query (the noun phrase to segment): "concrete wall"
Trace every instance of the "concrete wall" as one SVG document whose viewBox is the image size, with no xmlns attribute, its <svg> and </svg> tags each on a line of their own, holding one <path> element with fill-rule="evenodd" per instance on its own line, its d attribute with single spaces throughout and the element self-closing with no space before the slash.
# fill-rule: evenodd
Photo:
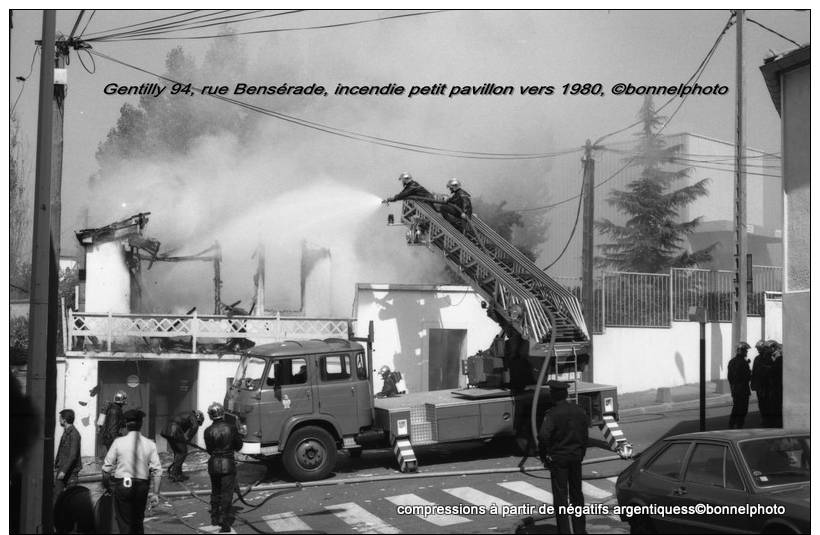
<svg viewBox="0 0 820 535">
<path fill-rule="evenodd" d="M 199 362 L 197 393 L 197 406 L 205 415 L 205 424 L 201 426 L 196 440 L 199 445 L 204 445 L 204 430 L 211 422 L 207 415 L 207 408 L 214 402 L 223 403 L 227 389 L 226 379 L 235 377 L 239 357 L 226 355 L 221 360 L 203 360 Z"/>
<path fill-rule="evenodd" d="M 620 393 L 634 392 L 661 387 L 671 387 L 699 381 L 699 349 L 700 339 L 699 324 L 692 322 L 673 322 L 671 329 L 629 328 L 617 328 L 607 327 L 603 335 L 594 335 L 593 344 L 593 381 L 617 386 Z M 726 367 L 733 354 L 731 343 L 731 323 L 708 323 L 706 327 L 706 380 L 726 379 Z M 747 337 L 751 346 L 763 336 L 761 317 L 750 317 L 747 321 Z"/>
<path fill-rule="evenodd" d="M 785 428 L 811 429 L 810 411 L 811 384 L 810 377 L 810 346 L 811 326 L 809 321 L 811 310 L 811 291 L 783 293 L 783 379 L 784 393 L 783 420 Z"/>
<path fill-rule="evenodd" d="M 125 255 L 121 242 L 114 241 L 94 244 L 86 248 L 86 270 L 85 311 L 101 313 L 130 313 L 130 274 L 125 262 Z"/>
<path fill-rule="evenodd" d="M 82 441 L 81 446 L 81 456 L 95 456 L 96 421 L 99 410 L 97 396 L 91 397 L 89 393 L 98 383 L 98 361 L 94 359 L 80 359 L 70 358 L 58 361 L 57 368 L 57 399 L 56 408 L 58 412 L 66 407 L 75 410 L 75 426 L 80 433 Z M 62 433 L 62 429 L 59 425 L 59 417 L 57 417 L 55 433 L 55 455 Z"/>
<path fill-rule="evenodd" d="M 811 274 L 810 253 L 811 249 L 810 216 L 811 207 L 810 184 L 810 65 L 784 72 L 781 79 L 782 97 L 782 122 L 785 230 L 784 242 L 785 272 L 783 301 L 784 371 L 784 426 L 809 429 L 810 376 L 807 372 L 810 368 L 810 280 Z"/>
<path fill-rule="evenodd" d="M 365 336 L 369 320 L 374 322 L 375 335 L 373 363 L 376 369 L 385 364 L 401 371 L 410 392 L 426 391 L 428 383 L 429 359 L 428 330 L 432 328 L 451 329 L 466 329 L 466 356 L 488 348 L 492 340 L 500 331 L 499 326 L 487 317 L 485 310 L 480 307 L 482 299 L 472 288 L 465 286 L 399 285 L 358 284 L 353 314 L 357 321 L 358 336 Z M 374 386 L 378 390 L 382 385 L 379 379 Z"/>
<path fill-rule="evenodd" d="M 783 166 L 785 205 L 785 228 L 784 245 L 785 267 L 785 291 L 805 290 L 810 288 L 810 252 L 811 248 L 810 225 L 811 200 L 810 195 L 810 113 L 810 67 L 806 66 L 784 73 L 782 77 L 783 104 L 782 109 L 783 133 Z"/>
</svg>

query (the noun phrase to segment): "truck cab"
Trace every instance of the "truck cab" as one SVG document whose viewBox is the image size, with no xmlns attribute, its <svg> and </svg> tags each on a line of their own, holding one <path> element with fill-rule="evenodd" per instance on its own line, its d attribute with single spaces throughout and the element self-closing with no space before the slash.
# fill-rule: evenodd
<svg viewBox="0 0 820 535">
<path fill-rule="evenodd" d="M 243 354 L 225 399 L 226 417 L 235 422 L 245 434 L 242 452 L 251 455 L 283 455 L 283 463 L 290 476 L 303 481 L 324 478 L 333 470 L 338 448 L 357 447 L 355 437 L 373 425 L 373 396 L 368 353 L 361 344 L 343 339 L 288 341 L 254 347 Z"/>
</svg>

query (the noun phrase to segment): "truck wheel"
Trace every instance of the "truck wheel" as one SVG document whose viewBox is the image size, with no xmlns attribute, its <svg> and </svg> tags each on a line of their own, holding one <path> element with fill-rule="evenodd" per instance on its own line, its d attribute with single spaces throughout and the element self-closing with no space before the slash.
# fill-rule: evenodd
<svg viewBox="0 0 820 535">
<path fill-rule="evenodd" d="M 327 431 L 319 427 L 309 426 L 296 430 L 289 438 L 285 447 L 282 460 L 287 473 L 298 481 L 311 481 L 324 479 L 331 473 L 336 464 L 337 452 L 335 441 Z"/>
</svg>

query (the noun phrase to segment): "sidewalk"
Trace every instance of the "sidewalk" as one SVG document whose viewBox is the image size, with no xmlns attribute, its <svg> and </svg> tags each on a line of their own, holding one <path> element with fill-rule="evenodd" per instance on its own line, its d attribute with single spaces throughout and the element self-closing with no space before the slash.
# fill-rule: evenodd
<svg viewBox="0 0 820 535">
<path fill-rule="evenodd" d="M 700 385 L 696 383 L 667 388 L 659 397 L 659 389 L 653 389 L 637 392 L 626 393 L 618 395 L 619 414 L 623 416 L 647 413 L 652 413 L 695 408 L 699 407 Z M 731 405 L 732 399 L 727 386 L 725 393 L 718 391 L 718 382 L 706 382 L 706 406 L 711 407 Z"/>
</svg>

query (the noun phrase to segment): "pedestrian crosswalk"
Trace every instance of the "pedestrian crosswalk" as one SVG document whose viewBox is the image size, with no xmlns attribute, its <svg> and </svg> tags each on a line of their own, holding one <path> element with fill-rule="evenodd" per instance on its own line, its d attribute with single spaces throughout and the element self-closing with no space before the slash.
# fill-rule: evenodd
<svg viewBox="0 0 820 535">
<path fill-rule="evenodd" d="M 369 533 L 390 534 L 418 531 L 434 531 L 452 526 L 455 531 L 469 530 L 469 523 L 477 521 L 481 515 L 475 511 L 499 511 L 505 508 L 513 508 L 528 504 L 538 507 L 544 504 L 552 504 L 553 494 L 545 488 L 550 488 L 548 479 L 531 479 L 526 482 L 524 478 L 470 486 L 452 487 L 443 482 L 440 489 L 435 485 L 419 488 L 417 492 L 384 496 L 370 500 L 363 504 L 351 502 L 320 505 L 319 509 L 308 507 L 298 513 L 293 511 L 265 515 L 261 518 L 274 533 L 283 533 L 319 531 L 345 533 Z M 583 482 L 582 489 L 587 503 L 614 503 L 614 477 Z M 515 514 L 505 520 L 515 520 Z M 502 518 L 501 513 L 496 513 L 500 522 Z"/>
</svg>

